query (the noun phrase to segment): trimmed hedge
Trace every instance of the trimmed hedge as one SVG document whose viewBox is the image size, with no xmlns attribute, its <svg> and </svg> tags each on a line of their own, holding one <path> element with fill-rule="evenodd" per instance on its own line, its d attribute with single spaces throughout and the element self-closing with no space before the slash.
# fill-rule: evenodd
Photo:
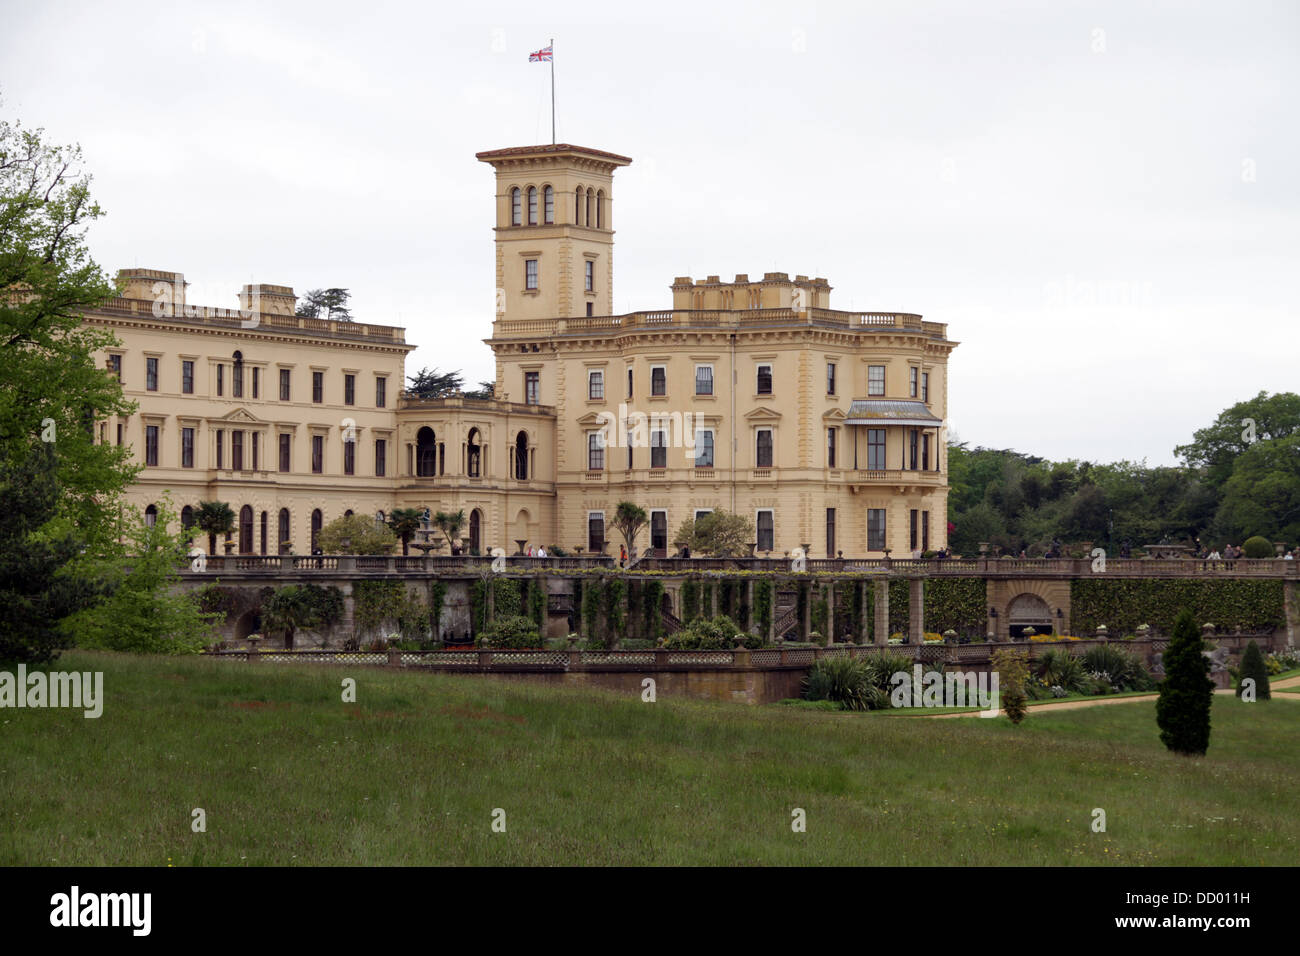
<svg viewBox="0 0 1300 956">
<path fill-rule="evenodd" d="M 1098 625 L 1105 624 L 1111 634 L 1133 633 L 1139 625 L 1146 623 L 1166 634 L 1170 634 L 1180 609 L 1190 609 L 1197 625 L 1212 621 L 1220 630 L 1241 628 L 1246 631 L 1264 631 L 1285 625 L 1283 581 L 1279 580 L 1234 580 L 1212 581 L 1169 579 L 1077 579 L 1071 582 L 1071 624 L 1075 633 L 1092 633 Z"/>
</svg>

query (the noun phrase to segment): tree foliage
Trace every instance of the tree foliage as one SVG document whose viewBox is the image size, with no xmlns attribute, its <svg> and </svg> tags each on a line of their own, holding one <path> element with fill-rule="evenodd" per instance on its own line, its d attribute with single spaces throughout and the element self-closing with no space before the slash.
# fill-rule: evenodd
<svg viewBox="0 0 1300 956">
<path fill-rule="evenodd" d="M 54 447 L 53 480 L 60 491 L 50 520 L 59 523 L 54 538 L 75 534 L 91 554 L 105 548 L 123 491 L 139 471 L 127 446 L 95 442 L 95 422 L 113 416 L 130 416 L 137 407 L 124 398 L 120 382 L 95 362 L 95 352 L 120 343 L 109 331 L 82 325 L 83 312 L 100 305 L 117 291 L 90 256 L 85 241 L 87 228 L 104 213 L 90 196 L 91 177 L 83 172 L 80 148 L 43 144 L 43 132 L 0 120 L 0 348 L 0 460 L 7 462 L 10 480 L 41 473 L 30 466 L 31 445 L 40 442 Z"/>
<path fill-rule="evenodd" d="M 634 547 L 639 531 L 648 523 L 648 516 L 647 511 L 633 502 L 624 500 L 618 503 L 612 523 L 614 528 L 623 536 L 626 548 L 630 555 Z"/>
<path fill-rule="evenodd" d="M 715 510 L 701 516 L 697 519 L 689 518 L 682 523 L 674 540 L 675 545 L 689 547 L 693 555 L 717 557 L 744 556 L 749 554 L 754 531 L 752 522 L 744 516 L 720 510 Z"/>
<path fill-rule="evenodd" d="M 318 537 L 318 545 L 324 553 L 341 553 L 363 555 L 391 554 L 398 540 L 388 526 L 377 524 L 373 518 L 363 514 L 354 514 L 340 517 L 321 528 Z"/>
<path fill-rule="evenodd" d="M 300 317 L 351 322 L 353 318 L 349 305 L 350 291 L 342 288 L 310 289 L 299 298 L 295 314 Z"/>
</svg>

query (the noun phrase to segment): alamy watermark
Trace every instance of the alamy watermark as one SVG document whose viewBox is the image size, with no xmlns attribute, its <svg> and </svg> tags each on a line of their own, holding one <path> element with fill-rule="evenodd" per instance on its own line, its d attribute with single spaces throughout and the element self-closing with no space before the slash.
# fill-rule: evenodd
<svg viewBox="0 0 1300 956">
<path fill-rule="evenodd" d="M 29 674 L 24 664 L 18 664 L 17 674 L 7 671 L 0 671 L 0 708 L 66 708 L 83 709 L 85 719 L 98 719 L 103 713 L 103 672 L 51 672 L 35 671 Z"/>
<path fill-rule="evenodd" d="M 890 679 L 890 703 L 893 708 L 932 708 L 977 706 L 985 711 L 981 716 L 996 716 L 1000 675 L 996 672 L 956 672 L 925 671 L 918 663 L 911 673 L 904 671 L 895 672 Z"/>
</svg>

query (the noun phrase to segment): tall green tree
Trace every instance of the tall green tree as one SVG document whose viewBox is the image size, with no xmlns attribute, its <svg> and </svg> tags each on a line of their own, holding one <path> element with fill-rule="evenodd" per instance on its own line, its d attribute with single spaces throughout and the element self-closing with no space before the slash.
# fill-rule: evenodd
<svg viewBox="0 0 1300 956">
<path fill-rule="evenodd" d="M 1208 748 L 1211 726 L 1211 709 L 1214 685 L 1209 676 L 1209 661 L 1203 653 L 1204 643 L 1191 611 L 1185 608 L 1176 618 L 1170 640 L 1162 658 L 1165 675 L 1156 704 L 1156 715 L 1162 742 L 1172 751 L 1185 755 L 1204 755 Z"/>
<path fill-rule="evenodd" d="M 1203 470 L 1206 481 L 1214 488 L 1221 488 L 1232 475 L 1236 461 L 1256 442 L 1283 439 L 1300 433 L 1300 395 L 1288 392 L 1269 394 L 1262 390 L 1254 398 L 1234 404 L 1220 413 L 1213 424 L 1195 432 L 1190 443 L 1175 448 L 1174 452 L 1189 466 Z"/>
<path fill-rule="evenodd" d="M 448 542 L 449 550 L 455 546 L 455 542 L 466 522 L 466 512 L 462 509 L 455 512 L 437 512 L 431 521 L 444 535 Z"/>
<path fill-rule="evenodd" d="M 396 537 L 386 524 L 376 524 L 373 517 L 362 514 L 353 514 L 338 518 L 323 527 L 318 534 L 318 545 L 324 553 L 337 553 L 363 555 L 378 555 L 391 553 L 396 544 Z"/>
<path fill-rule="evenodd" d="M 79 570 L 74 562 L 83 544 L 74 532 L 58 529 L 53 522 L 60 498 L 54 449 L 50 444 L 31 443 L 26 458 L 15 463 L 11 455 L 0 460 L 0 562 L 0 663 L 43 664 L 55 658 L 60 650 L 72 643 L 68 618 L 105 597 L 105 589 Z"/>
<path fill-rule="evenodd" d="M 132 464 L 130 448 L 96 442 L 95 421 L 134 413 L 136 405 L 125 400 L 120 382 L 95 362 L 95 352 L 119 343 L 110 332 L 81 324 L 84 313 L 118 291 L 90 256 L 85 242 L 87 228 L 104 213 L 90 195 L 91 176 L 84 173 L 80 148 L 44 144 L 43 131 L 0 120 L 0 457 L 9 463 L 11 476 L 34 474 L 25 465 L 35 442 L 54 446 L 54 480 L 60 492 L 53 520 L 61 526 L 55 537 L 75 532 L 90 553 L 104 547 L 122 494 L 141 467 Z"/>
<path fill-rule="evenodd" d="M 1254 680 L 1254 693 L 1256 701 L 1262 701 L 1271 699 L 1271 690 L 1267 667 L 1259 646 L 1255 640 L 1251 640 L 1242 655 L 1238 685 L 1236 689 L 1236 696 L 1241 697 L 1245 688 L 1242 682 L 1248 679 Z"/>
<path fill-rule="evenodd" d="M 753 524 L 747 517 L 720 510 L 715 510 L 696 519 L 688 518 L 682 523 L 674 540 L 674 544 L 688 546 L 694 555 L 718 557 L 742 556 L 750 554 L 749 544 L 753 541 Z"/>
<path fill-rule="evenodd" d="M 408 392 L 416 398 L 429 399 L 445 397 L 463 390 L 464 381 L 462 372 L 452 371 L 443 372 L 436 368 L 430 369 L 426 367 L 415 374 L 408 377 Z"/>
</svg>

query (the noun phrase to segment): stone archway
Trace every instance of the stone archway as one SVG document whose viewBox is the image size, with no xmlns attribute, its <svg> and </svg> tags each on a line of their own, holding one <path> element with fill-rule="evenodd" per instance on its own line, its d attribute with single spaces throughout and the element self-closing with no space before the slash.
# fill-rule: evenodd
<svg viewBox="0 0 1300 956">
<path fill-rule="evenodd" d="M 1008 624 L 1012 641 L 1022 639 L 1023 632 L 1031 626 L 1036 633 L 1052 633 L 1055 627 L 1050 606 L 1042 597 L 1036 594 L 1026 592 L 1018 595 L 1010 601 L 1007 610 Z"/>
</svg>

